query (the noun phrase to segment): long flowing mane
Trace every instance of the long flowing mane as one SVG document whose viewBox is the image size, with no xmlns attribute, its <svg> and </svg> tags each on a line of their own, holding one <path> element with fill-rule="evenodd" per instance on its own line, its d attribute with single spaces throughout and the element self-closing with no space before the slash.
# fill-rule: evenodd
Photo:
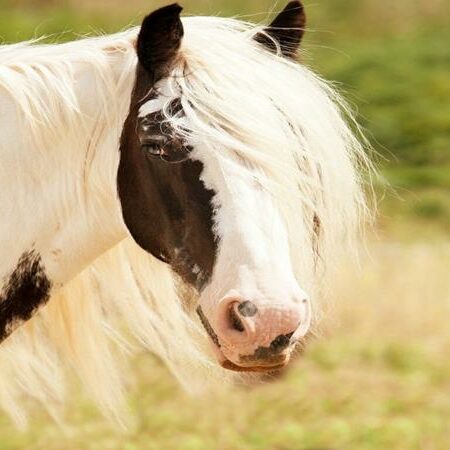
<svg viewBox="0 0 450 450">
<path fill-rule="evenodd" d="M 184 19 L 185 32 L 180 59 L 169 81 L 170 89 L 183 92 L 184 109 L 193 127 L 187 131 L 166 108 L 166 118 L 181 132 L 194 133 L 207 141 L 212 153 L 222 151 L 221 157 L 231 164 L 236 155 L 250 168 L 256 183 L 271 191 L 279 204 L 288 228 L 292 257 L 298 276 L 315 299 L 316 317 L 320 316 L 319 297 L 323 296 L 326 270 L 346 247 L 352 246 L 358 226 L 366 212 L 362 175 L 369 166 L 364 150 L 347 123 L 355 123 L 347 106 L 328 84 L 304 66 L 266 52 L 252 38 L 262 27 L 230 19 L 200 17 Z M 167 266 L 147 254 L 128 237 L 99 258 L 54 295 L 38 315 L 8 338 L 0 348 L 0 404 L 19 423 L 26 421 L 21 399 L 29 395 L 46 405 L 51 414 L 57 414 L 57 407 L 64 397 L 64 377 L 68 367 L 74 368 L 103 412 L 119 420 L 123 410 L 124 372 L 128 355 L 143 347 L 158 355 L 187 389 L 198 389 L 208 378 L 212 383 L 235 377 L 216 366 L 208 356 L 205 336 L 192 313 L 192 301 Z M 134 46 L 137 28 L 115 35 L 85 39 L 63 45 L 20 44 L 0 47 L 0 88 L 9 92 L 22 112 L 23 127 L 29 130 L 33 145 L 44 153 L 56 133 L 82 134 L 86 126 L 83 113 L 77 103 L 77 93 L 72 81 L 75 64 L 82 64 L 93 73 L 98 83 L 98 100 L 103 106 L 95 130 L 81 145 L 87 176 L 91 165 L 107 163 L 106 153 L 95 152 L 99 142 L 111 152 L 116 150 L 133 83 L 136 60 Z M 111 76 L 111 59 L 117 59 L 119 77 Z"/>
</svg>

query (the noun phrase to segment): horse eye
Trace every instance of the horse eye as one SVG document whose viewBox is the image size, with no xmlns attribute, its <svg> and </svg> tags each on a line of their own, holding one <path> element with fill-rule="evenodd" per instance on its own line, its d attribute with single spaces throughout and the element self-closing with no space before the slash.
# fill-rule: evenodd
<svg viewBox="0 0 450 450">
<path fill-rule="evenodd" d="M 184 146 L 174 148 L 170 143 L 166 142 L 166 144 L 143 144 L 142 149 L 144 152 L 146 157 L 154 159 L 158 159 L 166 162 L 173 163 L 179 163 L 184 161 L 188 159 L 189 155 L 193 149 L 190 145 L 182 145 Z"/>
<path fill-rule="evenodd" d="M 168 162 L 173 163 L 183 162 L 188 158 L 192 148 L 184 142 L 182 138 L 175 135 L 173 129 L 165 122 L 157 122 L 148 117 L 144 117 L 139 123 L 137 131 L 141 149 L 147 158 L 158 159 Z"/>
<path fill-rule="evenodd" d="M 161 157 L 163 154 L 163 147 L 161 144 L 155 143 L 148 143 L 142 145 L 142 148 L 146 155 L 146 156 L 153 157 Z"/>
<path fill-rule="evenodd" d="M 168 143 L 168 137 L 163 135 L 156 134 L 154 135 L 150 135 L 146 133 L 149 129 L 147 124 L 141 124 L 141 131 L 143 132 L 140 136 L 140 141 L 142 149 L 147 156 L 156 157 L 163 155 L 163 150 L 164 146 Z"/>
</svg>

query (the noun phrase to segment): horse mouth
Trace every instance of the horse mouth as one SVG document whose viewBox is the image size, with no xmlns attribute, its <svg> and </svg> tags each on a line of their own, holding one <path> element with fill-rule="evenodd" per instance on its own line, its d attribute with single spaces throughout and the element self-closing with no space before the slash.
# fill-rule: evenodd
<svg viewBox="0 0 450 450">
<path fill-rule="evenodd" d="M 255 372 L 264 373 L 279 370 L 285 367 L 289 361 L 289 357 L 285 357 L 283 361 L 278 364 L 263 364 L 262 362 L 256 363 L 261 365 L 238 365 L 227 359 L 221 362 L 221 366 L 226 369 L 237 372 Z"/>
<path fill-rule="evenodd" d="M 264 360 L 259 359 L 256 355 L 248 356 L 250 355 L 242 356 L 240 358 L 239 365 L 226 358 L 221 348 L 221 345 L 218 337 L 199 305 L 196 310 L 201 322 L 209 337 L 213 345 L 214 351 L 218 359 L 221 366 L 226 369 L 237 372 L 270 372 L 279 370 L 286 366 L 290 359 L 290 355 L 285 353 L 271 356 L 271 357 Z"/>
</svg>

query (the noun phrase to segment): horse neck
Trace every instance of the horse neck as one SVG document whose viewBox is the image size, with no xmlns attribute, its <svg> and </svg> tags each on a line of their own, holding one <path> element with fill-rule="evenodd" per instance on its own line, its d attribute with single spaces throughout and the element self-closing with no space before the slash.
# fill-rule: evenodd
<svg viewBox="0 0 450 450">
<path fill-rule="evenodd" d="M 72 58 L 70 62 L 70 77 L 65 81 L 67 93 L 60 93 L 61 86 L 55 87 L 53 101 L 62 103 L 55 110 L 61 109 L 61 116 L 49 117 L 48 130 L 52 126 L 61 128 L 50 136 L 47 130 L 32 130 L 27 121 L 26 115 L 14 94 L 0 88 L 0 179 L 0 203 L 4 212 L 0 227 L 0 287 L 7 282 L 23 255 L 32 254 L 38 258 L 52 286 L 62 286 L 100 255 L 126 236 L 116 191 L 116 174 L 119 158 L 118 148 L 121 128 L 127 113 L 134 76 L 129 52 L 108 50 L 107 58 L 103 58 L 111 67 L 102 67 L 100 76 L 98 66 Z M 48 86 L 36 85 L 33 92 L 43 96 L 42 102 L 48 102 Z M 71 97 L 76 107 L 68 108 L 66 95 Z"/>
</svg>

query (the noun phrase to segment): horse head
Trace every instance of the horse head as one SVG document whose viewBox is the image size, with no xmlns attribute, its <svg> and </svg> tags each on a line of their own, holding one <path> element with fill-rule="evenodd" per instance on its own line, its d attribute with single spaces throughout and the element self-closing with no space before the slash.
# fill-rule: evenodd
<svg viewBox="0 0 450 450">
<path fill-rule="evenodd" d="M 220 363 L 224 367 L 239 371 L 263 371 L 281 367 L 287 363 L 295 344 L 305 336 L 311 324 L 311 300 L 300 283 L 293 264 L 293 247 L 282 197 L 296 196 L 295 191 L 280 193 L 279 187 L 298 188 L 289 173 L 302 151 L 302 131 L 289 106 L 282 100 L 297 93 L 288 93 L 289 81 L 295 78 L 295 57 L 304 31 L 305 17 L 302 5 L 294 0 L 283 10 L 269 27 L 244 38 L 246 31 L 242 30 L 240 64 L 236 55 L 236 67 L 228 65 L 234 61 L 225 55 L 222 65 L 208 47 L 213 35 L 197 36 L 187 27 L 188 38 L 197 43 L 200 58 L 190 54 L 191 49 L 184 46 L 184 27 L 180 17 L 181 7 L 175 4 L 155 11 L 144 19 L 136 44 L 138 63 L 130 107 L 121 138 L 118 189 L 124 221 L 135 241 L 155 257 L 170 265 L 183 281 L 196 289 L 199 296 L 197 311 Z M 263 71 L 274 69 L 272 86 Z M 291 183 L 283 186 L 283 165 L 287 171 L 286 177 Z M 241 70 L 255 71 L 247 81 Z M 299 219 L 313 223 L 310 216 Z M 221 43 L 226 51 L 226 36 Z M 260 66 L 250 64 L 260 60 Z M 249 86 L 260 81 L 261 86 Z"/>
</svg>

